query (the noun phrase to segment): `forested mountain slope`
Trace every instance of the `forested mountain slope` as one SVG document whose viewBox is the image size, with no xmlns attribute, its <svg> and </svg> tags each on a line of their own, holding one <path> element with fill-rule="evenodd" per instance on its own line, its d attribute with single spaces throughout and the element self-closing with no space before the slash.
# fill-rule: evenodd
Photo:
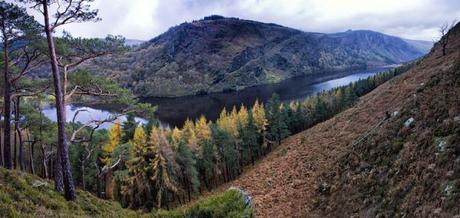
<svg viewBox="0 0 460 218">
<path fill-rule="evenodd" d="M 229 90 L 237 90 L 251 86 L 282 81 L 287 78 L 295 76 L 352 69 L 360 69 L 372 66 L 378 66 L 401 63 L 414 59 L 423 55 L 426 51 L 400 38 L 376 32 L 362 30 L 331 34 L 306 32 L 278 25 L 234 18 L 226 18 L 218 16 L 211 16 L 203 19 L 189 23 L 184 23 L 171 28 L 166 32 L 135 49 L 122 55 L 99 58 L 87 67 L 97 73 L 115 78 L 126 87 L 130 88 L 137 94 L 141 96 L 159 96 L 166 97 L 199 94 Z"/>
<path fill-rule="evenodd" d="M 288 138 L 269 155 L 229 185 L 238 186 L 249 192 L 253 196 L 256 215 L 260 217 L 335 217 L 340 216 L 375 217 L 450 217 L 460 213 L 458 202 L 460 198 L 460 169 L 458 165 L 460 134 L 460 24 L 452 29 L 447 51 L 447 56 L 443 56 L 439 45 L 427 56 L 407 72 L 387 82 L 368 94 L 362 97 L 356 105 L 334 117 L 305 131 Z"/>
</svg>

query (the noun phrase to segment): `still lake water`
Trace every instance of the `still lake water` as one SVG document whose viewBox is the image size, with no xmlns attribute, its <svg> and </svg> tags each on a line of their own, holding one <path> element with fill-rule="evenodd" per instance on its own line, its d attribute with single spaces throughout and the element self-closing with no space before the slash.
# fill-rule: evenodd
<svg viewBox="0 0 460 218">
<path fill-rule="evenodd" d="M 184 121 L 189 118 L 194 120 L 203 114 L 209 119 L 215 121 L 224 107 L 230 110 L 234 105 L 238 106 L 242 104 L 246 106 L 251 106 L 257 98 L 260 102 L 265 102 L 270 98 L 273 93 L 277 93 L 283 101 L 300 100 L 319 92 L 346 85 L 352 82 L 367 78 L 380 72 L 387 70 L 388 68 L 371 69 L 330 74 L 324 74 L 320 77 L 316 76 L 305 76 L 292 78 L 279 83 L 252 87 L 240 91 L 220 93 L 213 93 L 206 95 L 178 97 L 174 98 L 146 98 L 141 101 L 147 102 L 153 105 L 158 105 L 156 116 L 164 126 L 182 126 Z M 78 114 L 75 120 L 84 123 L 94 119 L 104 119 L 114 114 L 105 108 L 94 108 L 85 106 L 67 105 L 67 122 L 72 121 L 75 113 L 79 110 L 85 110 Z M 47 108 L 43 110 L 45 116 L 54 121 L 56 120 L 56 113 L 54 108 Z M 136 118 L 137 122 L 145 123 L 146 121 L 141 118 Z M 108 128 L 112 124 L 108 123 L 101 126 L 101 128 Z M 121 117 L 122 122 L 127 118 Z"/>
</svg>

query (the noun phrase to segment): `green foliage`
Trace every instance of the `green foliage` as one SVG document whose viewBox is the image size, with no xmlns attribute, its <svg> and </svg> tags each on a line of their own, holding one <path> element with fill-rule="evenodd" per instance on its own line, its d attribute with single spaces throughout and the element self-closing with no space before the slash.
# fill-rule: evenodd
<svg viewBox="0 0 460 218">
<path fill-rule="evenodd" d="M 239 192 L 234 190 L 229 190 L 222 193 L 199 201 L 195 203 L 189 208 L 183 210 L 179 210 L 165 211 L 161 210 L 154 214 L 154 217 L 171 218 L 179 217 L 194 218 L 229 218 L 254 217 L 252 210 L 246 206 Z"/>
<path fill-rule="evenodd" d="M 269 100 L 267 104 L 267 112 L 266 112 L 269 125 L 267 133 L 267 138 L 273 142 L 271 143 L 275 143 L 279 144 L 281 140 L 288 136 L 290 134 L 289 129 L 287 122 L 288 119 L 285 107 L 281 103 L 279 96 L 277 94 L 273 94 L 273 95 Z"/>
<path fill-rule="evenodd" d="M 260 142 L 259 138 L 261 137 L 257 130 L 256 126 L 254 124 L 253 116 L 251 111 L 249 111 L 248 116 L 248 121 L 246 126 L 244 127 L 239 126 L 241 127 L 239 129 L 240 133 L 242 154 L 241 159 L 244 164 L 248 164 L 249 162 L 254 163 L 255 158 L 257 158 L 257 155 L 260 154 L 261 150 Z"/>
<path fill-rule="evenodd" d="M 253 215 L 251 209 L 246 208 L 246 206 L 238 192 L 233 190 L 223 192 L 223 195 L 210 197 L 210 198 L 195 204 L 190 209 L 185 212 L 186 217 L 200 217 L 204 218 L 207 217 L 211 218 L 220 217 L 252 217 Z"/>
<path fill-rule="evenodd" d="M 41 178 L 12 170 L 7 170 L 0 167 L 0 209 L 0 217 L 89 217 L 138 217 L 141 215 L 131 210 L 123 209 L 118 203 L 99 199 L 88 192 L 81 191 L 77 191 L 77 199 L 74 201 L 66 201 L 62 195 L 54 191 L 52 181 L 40 179 Z"/>
<path fill-rule="evenodd" d="M 204 177 L 204 182 L 208 189 L 210 188 L 210 183 L 209 185 L 210 180 L 214 177 L 214 175 L 216 164 L 216 152 L 217 152 L 214 144 L 212 141 L 208 141 L 203 145 L 202 152 L 202 157 L 199 161 L 197 165 L 200 170 L 200 174 Z"/>
<path fill-rule="evenodd" d="M 215 128 L 214 133 L 215 131 L 214 141 L 218 147 L 218 152 L 225 166 L 223 170 L 226 174 L 227 180 L 236 176 L 241 168 L 240 169 L 239 162 L 239 156 L 235 147 L 235 143 L 236 143 L 235 139 L 231 134 L 226 131 L 219 128 Z"/>
<path fill-rule="evenodd" d="M 191 191 L 196 192 L 200 186 L 200 182 L 198 177 L 198 173 L 196 167 L 196 161 L 195 157 L 188 147 L 185 143 L 180 143 L 177 150 L 177 163 L 179 164 L 183 183 L 183 186 L 188 192 L 190 198 L 190 193 Z"/>
<path fill-rule="evenodd" d="M 122 138 L 121 142 L 126 143 L 133 139 L 135 130 L 138 125 L 138 124 L 135 120 L 135 115 L 131 113 L 130 112 L 127 116 L 127 120 L 123 123 L 122 132 Z"/>
</svg>

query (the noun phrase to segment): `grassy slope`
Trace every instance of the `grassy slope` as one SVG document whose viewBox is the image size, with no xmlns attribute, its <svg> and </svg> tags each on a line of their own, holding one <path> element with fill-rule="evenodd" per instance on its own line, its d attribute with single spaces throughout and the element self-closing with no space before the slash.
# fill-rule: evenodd
<svg viewBox="0 0 460 218">
<path fill-rule="evenodd" d="M 77 191 L 77 200 L 74 202 L 67 202 L 62 195 L 54 191 L 52 183 L 35 176 L 20 172 L 7 170 L 0 168 L 0 217 L 54 217 L 63 216 L 86 217 L 134 217 L 138 215 L 134 211 L 122 208 L 118 203 L 99 199 L 88 192 L 81 191 Z M 32 187 L 36 183 L 43 183 L 47 184 L 39 187 Z"/>
<path fill-rule="evenodd" d="M 444 83 L 432 83 L 435 77 L 453 69 L 455 62 L 459 62 L 460 32 L 460 26 L 456 26 L 456 33 L 452 35 L 447 56 L 443 57 L 439 48 L 425 58 L 414 68 L 382 85 L 372 92 L 362 97 L 356 105 L 331 119 L 303 132 L 288 138 L 278 147 L 264 159 L 237 179 L 226 186 L 238 186 L 249 192 L 253 197 L 256 216 L 264 217 L 304 217 L 346 214 L 352 214 L 358 210 L 362 216 L 377 214 L 387 214 L 384 208 L 372 202 L 372 198 L 388 193 L 390 189 L 383 189 L 383 192 L 370 192 L 366 195 L 360 195 L 366 190 L 360 180 L 350 180 L 341 176 L 354 172 L 354 169 L 340 171 L 335 167 L 342 162 L 341 158 L 353 151 L 351 145 L 384 118 L 386 112 L 402 111 L 406 113 L 404 119 L 408 116 L 406 110 L 417 98 L 413 98 L 425 84 L 434 84 L 433 92 Z M 445 197 L 435 192 L 428 193 L 429 197 L 423 197 L 424 192 L 419 190 L 410 200 L 403 197 L 401 202 L 387 204 L 393 206 L 401 204 L 413 204 L 406 207 L 408 214 L 428 215 L 429 210 L 436 207 L 428 201 L 436 198 L 432 196 Z M 448 111 L 452 105 L 458 104 L 458 98 L 444 98 L 438 95 L 438 102 L 445 102 L 444 106 L 437 104 L 428 104 L 424 106 L 427 114 L 436 111 L 438 107 L 446 107 L 442 110 Z M 418 162 L 427 163 L 424 158 L 425 152 L 409 157 Z M 327 191 L 335 192 L 336 197 L 317 196 L 324 187 Z M 407 175 L 417 179 L 413 180 L 416 184 L 426 188 L 431 186 L 422 186 L 423 180 L 412 173 Z M 449 113 L 447 118 L 452 119 L 460 112 L 453 109 Z M 441 214 L 450 214 L 443 206 L 435 209 Z M 351 190 L 358 197 L 350 199 L 346 193 Z M 441 190 L 437 183 L 430 183 L 433 190 Z M 387 196 L 383 198 L 389 201 L 399 198 Z M 372 207 L 379 207 L 385 213 L 379 213 L 379 210 L 372 210 Z M 370 161 L 371 167 L 378 168 L 378 164 Z M 455 91 L 452 86 L 447 86 L 451 93 Z M 435 158 L 436 154 L 432 152 L 429 160 Z M 401 183 L 386 183 L 390 187 Z M 455 76 L 442 79 L 446 81 L 452 80 Z M 398 135 L 385 135 L 390 138 Z M 440 204 L 446 200 L 435 201 Z M 416 119 L 425 119 L 422 115 Z M 342 203 L 352 204 L 346 207 Z M 431 205 L 424 209 L 424 204 Z M 378 152 L 382 150 L 376 149 L 372 151 Z M 336 177 L 334 173 L 342 173 Z M 333 180 L 341 180 L 337 184 Z M 367 202 L 359 200 L 371 199 Z M 416 173 L 426 173 L 421 170 Z M 432 125 L 428 121 L 425 125 Z M 384 151 L 381 155 L 388 155 Z M 408 163 L 413 164 L 410 158 Z M 357 153 L 366 152 L 358 150 Z M 391 189 L 396 194 L 396 189 Z M 448 103 L 444 101 L 454 101 Z"/>
<path fill-rule="evenodd" d="M 75 202 L 67 202 L 62 195 L 54 191 L 52 182 L 40 178 L 29 174 L 0 168 L 0 217 L 106 217 L 206 217 L 251 217 L 253 209 L 247 208 L 241 197 L 239 192 L 231 190 L 196 202 L 188 207 L 170 211 L 159 211 L 155 213 L 142 214 L 129 209 L 122 208 L 117 202 L 102 200 L 87 192 L 79 190 L 77 192 L 77 198 Z M 43 184 L 38 187 L 33 184 Z"/>
</svg>

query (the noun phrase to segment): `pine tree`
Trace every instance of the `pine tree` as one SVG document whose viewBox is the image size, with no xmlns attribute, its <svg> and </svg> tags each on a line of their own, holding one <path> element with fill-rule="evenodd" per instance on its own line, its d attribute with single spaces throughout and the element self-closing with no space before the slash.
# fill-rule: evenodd
<svg viewBox="0 0 460 218">
<path fill-rule="evenodd" d="M 260 143 L 258 139 L 258 134 L 256 126 L 254 125 L 254 121 L 253 116 L 251 110 L 248 114 L 247 126 L 243 127 L 241 126 L 240 136 L 241 140 L 241 145 L 242 151 L 241 158 L 244 165 L 248 164 L 249 161 L 254 165 L 255 160 L 260 152 Z"/>
<path fill-rule="evenodd" d="M 223 165 L 221 166 L 224 173 L 225 180 L 228 181 L 234 177 L 240 169 L 238 157 L 239 157 L 235 144 L 235 138 L 227 131 L 218 127 L 217 127 L 215 131 L 215 142 L 218 147 L 219 154 L 222 159 L 221 160 Z"/>
<path fill-rule="evenodd" d="M 127 119 L 123 124 L 123 131 L 122 141 L 123 143 L 127 143 L 129 140 L 133 139 L 136 128 L 138 125 L 138 124 L 135 120 L 135 116 L 131 113 L 127 115 Z"/>
<path fill-rule="evenodd" d="M 13 161 L 16 157 L 11 158 L 11 111 L 12 89 L 14 85 L 12 73 L 21 69 L 18 73 L 19 75 L 27 71 L 28 65 L 34 63 L 30 63 L 30 56 L 29 52 L 25 52 L 30 44 L 30 38 L 38 36 L 40 25 L 35 21 L 33 17 L 28 15 L 25 8 L 20 7 L 15 4 L 2 1 L 0 3 L 0 34 L 1 44 L 0 48 L 2 52 L 1 56 L 1 65 L 3 69 L 2 89 L 3 97 L 3 109 L 2 113 L 3 117 L 3 141 L 2 141 L 4 152 L 0 152 L 0 154 L 3 154 L 2 161 L 4 158 L 4 163 L 5 168 L 10 169 L 13 167 Z M 27 61 L 27 65 L 24 67 L 19 65 Z M 20 58 L 27 55 L 28 59 Z M 22 158 L 21 159 L 19 163 L 23 163 Z M 23 169 L 23 165 L 21 164 L 21 168 Z M 23 46 L 24 44 L 28 46 Z"/>
<path fill-rule="evenodd" d="M 191 192 L 196 192 L 200 186 L 200 182 L 198 177 L 198 173 L 196 169 L 196 160 L 193 154 L 185 143 L 180 143 L 177 152 L 177 163 L 178 163 L 180 167 L 182 183 L 184 191 L 185 190 L 187 190 L 188 198 L 189 203 L 191 200 Z"/>
<path fill-rule="evenodd" d="M 200 169 L 205 184 L 208 189 L 212 188 L 211 187 L 210 184 L 214 177 L 215 170 L 217 158 L 216 155 L 216 151 L 217 153 L 214 143 L 210 140 L 209 140 L 204 143 L 202 151 L 202 157 L 200 161 Z"/>
<path fill-rule="evenodd" d="M 286 115 L 285 110 L 284 110 L 278 95 L 277 94 L 273 94 L 271 98 L 269 100 L 267 104 L 267 115 L 269 126 L 268 131 L 267 138 L 273 143 L 279 144 L 282 139 L 289 135 L 289 131 L 288 127 L 286 123 Z"/>
</svg>

